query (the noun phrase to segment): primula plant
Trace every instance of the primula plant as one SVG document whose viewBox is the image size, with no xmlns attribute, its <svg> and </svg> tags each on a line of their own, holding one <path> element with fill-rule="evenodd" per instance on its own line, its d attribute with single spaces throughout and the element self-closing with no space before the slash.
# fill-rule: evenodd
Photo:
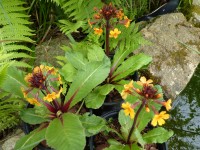
<svg viewBox="0 0 200 150">
<path fill-rule="evenodd" d="M 91 136 L 103 130 L 104 130 L 106 121 L 101 118 L 90 114 L 85 111 L 83 115 L 80 115 L 79 112 L 83 105 L 77 105 L 81 107 L 78 109 L 71 107 L 76 104 L 84 98 L 91 90 L 105 79 L 107 74 L 100 73 L 108 67 L 100 65 L 97 63 L 93 62 L 93 68 L 87 67 L 90 70 L 77 72 L 77 80 L 72 83 L 63 82 L 60 75 L 58 70 L 53 67 L 41 65 L 34 68 L 32 73 L 27 74 L 24 78 L 27 83 L 26 86 L 21 87 L 24 97 L 33 107 L 25 109 L 20 114 L 23 121 L 34 126 L 33 131 L 28 134 L 20 139 L 15 146 L 15 150 L 27 150 L 32 149 L 36 146 L 41 142 L 45 140 L 48 146 L 55 149 L 60 150 L 65 150 L 67 146 L 67 148 L 77 150 L 83 149 L 86 145 L 86 136 Z M 98 76 L 98 79 L 93 78 Z M 74 103 L 72 106 L 72 101 Z M 107 68 L 107 72 L 109 71 Z"/>
<path fill-rule="evenodd" d="M 143 107 L 151 109 L 156 113 L 158 118 L 162 115 L 167 119 L 166 114 L 157 114 L 161 105 L 153 105 L 153 102 L 159 102 L 160 94 L 160 88 L 151 86 L 150 84 L 140 85 L 135 89 L 131 84 L 126 85 L 126 90 L 120 95 L 123 85 L 128 83 L 135 71 L 147 66 L 151 62 L 152 58 L 142 53 L 135 55 L 133 53 L 140 45 L 146 42 L 138 32 L 136 25 L 125 15 L 122 10 L 117 8 L 111 4 L 106 4 L 101 8 L 94 7 L 94 16 L 88 19 L 88 25 L 91 31 L 83 41 L 79 42 L 71 41 L 70 46 L 62 46 L 65 51 L 65 56 L 58 57 L 61 68 L 57 69 L 53 67 L 41 65 L 34 68 L 33 71 L 24 77 L 26 84 L 21 84 L 21 88 L 24 98 L 34 106 L 21 111 L 21 117 L 23 121 L 34 126 L 34 130 L 20 139 L 15 146 L 15 150 L 25 150 L 32 149 L 42 141 L 46 141 L 48 146 L 57 150 L 80 150 L 85 148 L 86 144 L 86 138 L 105 130 L 110 130 L 106 125 L 106 121 L 102 118 L 91 114 L 87 112 L 90 109 L 97 109 L 101 107 L 108 96 L 112 100 L 116 99 L 108 95 L 116 92 L 118 97 L 127 98 L 128 103 L 122 104 L 126 114 L 120 112 L 121 120 L 127 120 L 129 124 L 122 125 L 123 137 L 125 141 L 130 147 L 138 142 L 143 146 L 145 142 L 140 137 L 140 133 L 151 119 L 152 113 L 151 111 L 143 116 Z M 137 101 L 129 100 L 127 95 L 132 93 L 138 96 Z M 133 127 L 129 126 L 136 117 Z M 79 113 L 83 107 L 85 112 Z M 157 119 L 154 119 L 153 124 L 156 124 Z M 158 121 L 159 125 L 164 122 Z M 142 107 L 138 109 L 139 103 Z M 132 118 L 128 118 L 127 113 Z M 136 115 L 133 114 L 135 109 Z M 133 136 L 137 134 L 136 138 Z M 79 108 L 74 111 L 78 106 Z"/>
<path fill-rule="evenodd" d="M 109 71 L 105 80 L 99 85 L 94 88 L 87 96 L 84 100 L 87 108 L 97 109 L 101 107 L 109 93 L 116 93 L 120 96 L 121 87 L 124 83 L 128 82 L 128 78 L 130 78 L 135 72 L 143 67 L 145 67 L 151 62 L 152 58 L 142 53 L 135 55 L 133 53 L 141 44 L 145 43 L 145 41 L 138 32 L 136 25 L 129 19 L 124 14 L 122 10 L 117 8 L 110 3 L 100 8 L 94 7 L 94 16 L 88 19 L 88 23 L 90 27 L 90 32 L 83 42 L 74 42 L 69 46 L 63 46 L 63 48 L 66 52 L 65 57 L 65 61 L 62 68 L 62 73 L 75 74 L 77 70 L 84 69 L 86 64 L 90 63 L 95 60 L 99 62 L 110 64 Z M 73 78 L 64 78 L 68 81 L 72 81 L 76 79 L 72 77 Z M 102 59 L 104 55 L 106 55 L 106 59 Z"/>
<path fill-rule="evenodd" d="M 165 120 L 169 119 L 170 115 L 165 112 L 171 110 L 171 99 L 165 101 L 163 98 L 162 88 L 158 85 L 152 85 L 153 80 L 148 80 L 144 77 L 140 77 L 140 81 L 132 81 L 129 83 L 124 85 L 124 90 L 120 93 L 125 102 L 121 104 L 122 109 L 118 115 L 118 121 L 121 126 L 119 131 L 115 131 L 119 137 L 118 140 L 114 139 L 109 139 L 110 147 L 105 150 L 123 149 L 138 150 L 145 149 L 147 144 L 158 143 L 164 143 L 173 135 L 173 131 L 169 131 L 163 128 L 158 126 L 165 124 Z"/>
</svg>

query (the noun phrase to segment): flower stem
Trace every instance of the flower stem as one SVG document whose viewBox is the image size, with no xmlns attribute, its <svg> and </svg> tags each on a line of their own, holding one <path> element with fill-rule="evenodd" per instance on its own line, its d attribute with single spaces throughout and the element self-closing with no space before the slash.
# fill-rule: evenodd
<svg viewBox="0 0 200 150">
<path fill-rule="evenodd" d="M 105 42 L 106 46 L 106 54 L 108 57 L 110 52 L 109 45 L 109 31 L 110 29 L 109 20 L 106 20 L 106 44 Z"/>
<path fill-rule="evenodd" d="M 144 106 L 145 106 L 146 102 L 146 99 L 144 99 L 143 98 L 142 103 L 136 113 L 134 119 L 133 124 L 131 128 L 128 136 L 127 141 L 126 143 L 131 144 L 130 141 L 131 136 L 135 127 L 139 114 Z"/>
</svg>

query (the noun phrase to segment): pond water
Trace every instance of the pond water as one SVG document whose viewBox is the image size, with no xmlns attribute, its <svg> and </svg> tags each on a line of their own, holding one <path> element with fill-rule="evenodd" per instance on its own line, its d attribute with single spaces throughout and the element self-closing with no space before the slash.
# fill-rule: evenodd
<svg viewBox="0 0 200 150">
<path fill-rule="evenodd" d="M 186 87 L 173 103 L 173 108 L 171 112 L 171 119 L 166 125 L 168 128 L 173 130 L 174 132 L 174 136 L 169 140 L 168 145 L 168 149 L 171 150 L 200 150 L 200 64 L 199 64 L 192 78 Z"/>
</svg>

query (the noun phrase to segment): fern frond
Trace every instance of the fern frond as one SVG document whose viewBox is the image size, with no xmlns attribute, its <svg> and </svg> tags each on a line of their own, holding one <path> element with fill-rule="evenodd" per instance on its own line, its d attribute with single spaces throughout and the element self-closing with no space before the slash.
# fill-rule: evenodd
<svg viewBox="0 0 200 150">
<path fill-rule="evenodd" d="M 24 7 L 25 1 L 23 0 L 17 0 L 13 1 L 7 0 L 0 0 L 0 55 L 0 65 L 4 65 L 6 63 L 13 63 L 18 58 L 34 58 L 27 54 L 33 51 L 28 47 L 24 45 L 26 44 L 24 43 L 34 43 L 34 42 L 30 37 L 34 35 L 32 30 L 27 26 L 31 24 L 31 23 L 32 22 L 28 21 L 29 16 L 24 12 L 28 9 Z M 18 65 L 22 64 L 23 68 L 25 66 L 30 66 L 28 65 L 23 65 L 26 63 L 17 63 Z"/>
<path fill-rule="evenodd" d="M 25 106 L 25 102 L 22 101 L 22 99 L 20 99 L 11 94 L 8 93 L 2 90 L 0 90 L 0 132 L 6 129 L 11 128 L 19 123 L 19 117 L 18 112 Z"/>
</svg>

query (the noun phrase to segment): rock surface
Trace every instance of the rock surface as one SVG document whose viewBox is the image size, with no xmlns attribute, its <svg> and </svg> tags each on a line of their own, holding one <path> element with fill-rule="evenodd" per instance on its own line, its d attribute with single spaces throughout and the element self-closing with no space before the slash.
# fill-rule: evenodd
<svg viewBox="0 0 200 150">
<path fill-rule="evenodd" d="M 22 130 L 19 129 L 12 134 L 13 135 L 9 135 L 5 138 L 4 142 L 1 142 L 0 145 L 0 150 L 13 150 L 16 143 L 23 135 L 24 137 L 24 134 Z"/>
<path fill-rule="evenodd" d="M 56 58 L 54 57 L 59 56 L 64 56 L 64 52 L 60 47 L 63 45 L 68 45 L 69 41 L 67 37 L 64 35 L 62 34 L 57 37 L 44 42 L 40 45 L 36 47 L 36 56 L 35 65 L 40 65 L 41 63 L 42 62 L 49 63 L 54 66 L 57 67 L 58 65 L 57 61 L 56 63 Z"/>
<path fill-rule="evenodd" d="M 139 49 L 139 52 L 143 52 L 153 57 L 153 61 L 150 65 L 149 70 L 150 73 L 153 77 L 164 89 L 166 96 L 174 99 L 185 87 L 194 73 L 195 69 L 200 62 L 200 28 L 193 27 L 186 19 L 182 13 L 172 13 L 174 14 L 169 14 L 158 17 L 154 22 L 149 24 L 144 28 L 141 31 L 145 39 L 151 42 L 152 44 L 143 46 Z"/>
</svg>

